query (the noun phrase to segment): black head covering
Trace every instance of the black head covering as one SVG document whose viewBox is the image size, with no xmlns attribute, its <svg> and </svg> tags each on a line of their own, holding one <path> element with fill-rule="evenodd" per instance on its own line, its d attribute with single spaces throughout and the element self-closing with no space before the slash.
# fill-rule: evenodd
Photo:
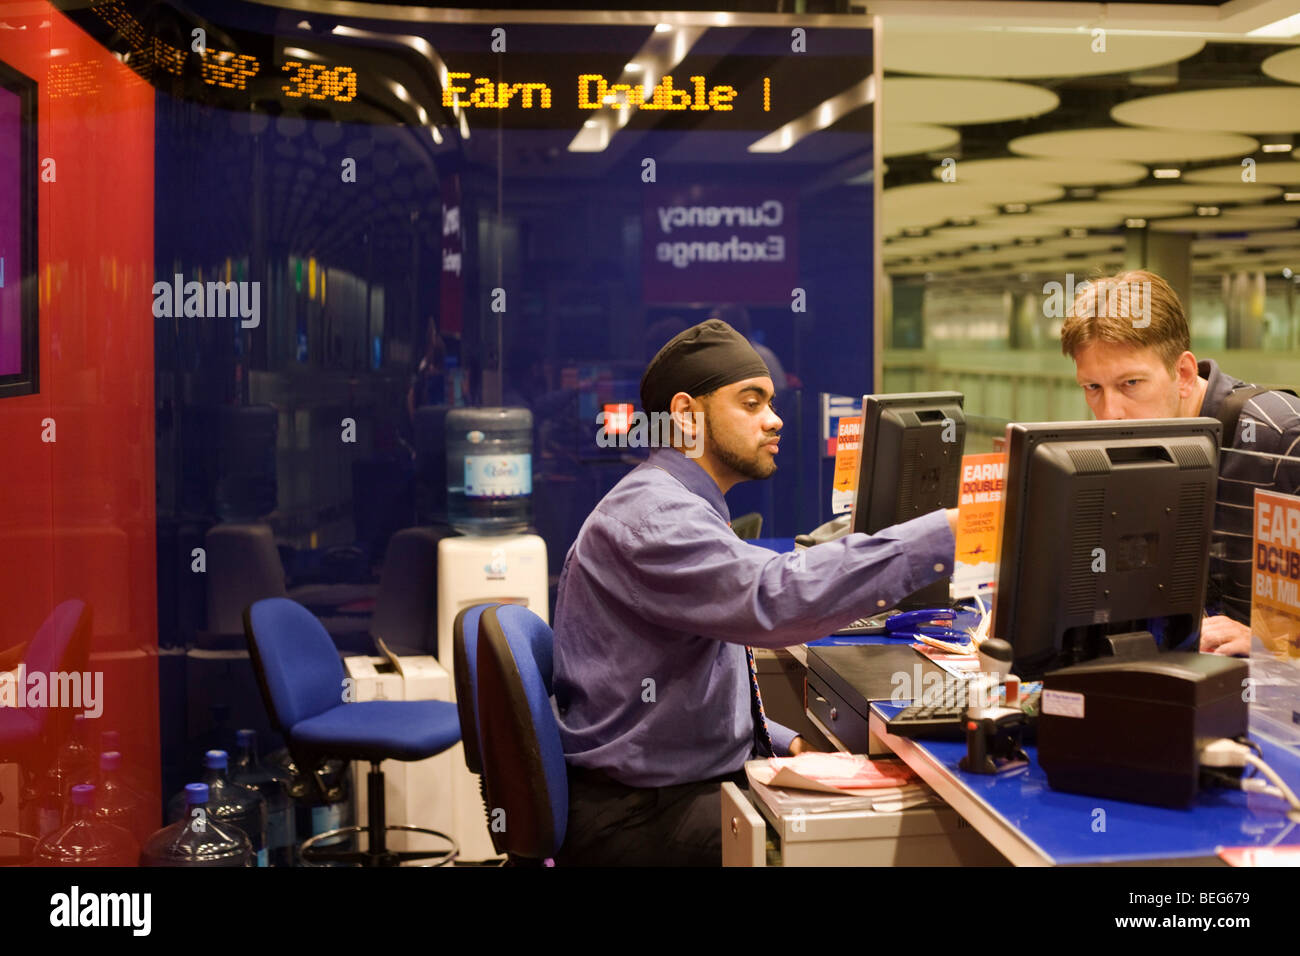
<svg viewBox="0 0 1300 956">
<path fill-rule="evenodd" d="M 642 408 L 647 413 L 667 411 L 673 396 L 680 391 L 695 396 L 706 394 L 717 388 L 750 378 L 771 376 L 767 366 L 745 337 L 725 322 L 717 319 L 709 319 L 674 336 L 652 359 L 641 380 L 640 389 Z"/>
</svg>

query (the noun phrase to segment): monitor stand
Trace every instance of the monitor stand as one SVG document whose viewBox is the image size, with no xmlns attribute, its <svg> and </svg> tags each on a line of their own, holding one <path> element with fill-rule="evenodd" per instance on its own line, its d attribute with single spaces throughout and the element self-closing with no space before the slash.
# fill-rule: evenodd
<svg viewBox="0 0 1300 956">
<path fill-rule="evenodd" d="M 897 608 L 902 611 L 942 608 L 950 608 L 952 604 L 950 593 L 950 578 L 945 577 L 938 580 L 905 597 L 898 603 Z"/>
<path fill-rule="evenodd" d="M 1156 645 L 1154 637 L 1149 631 L 1139 631 L 1105 636 L 1102 640 L 1102 655 L 1122 659 L 1141 659 L 1155 657 L 1159 650 Z"/>
</svg>

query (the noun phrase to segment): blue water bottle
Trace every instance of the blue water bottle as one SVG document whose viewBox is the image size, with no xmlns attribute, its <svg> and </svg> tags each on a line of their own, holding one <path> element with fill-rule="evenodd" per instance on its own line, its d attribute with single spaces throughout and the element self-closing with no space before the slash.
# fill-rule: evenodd
<svg viewBox="0 0 1300 956">
<path fill-rule="evenodd" d="M 251 842 L 242 830 L 214 819 L 209 804 L 209 786 L 203 783 L 191 783 L 184 788 L 185 806 L 182 819 L 155 832 L 145 843 L 140 854 L 140 865 L 146 867 L 247 867 L 253 865 L 253 854 Z"/>
<path fill-rule="evenodd" d="M 71 821 L 40 841 L 35 851 L 34 864 L 40 866 L 69 867 L 135 866 L 138 854 L 138 846 L 130 833 L 118 826 L 95 818 L 93 805 L 96 786 L 89 784 L 76 784 L 71 789 Z"/>
<path fill-rule="evenodd" d="M 255 865 L 261 867 L 270 865 L 267 838 L 268 825 L 266 800 L 257 792 L 229 780 L 227 774 L 228 754 L 223 750 L 210 750 L 205 753 L 202 780 L 209 787 L 208 816 L 221 823 L 237 827 L 248 836 L 252 845 Z M 186 809 L 187 794 L 181 793 L 169 803 L 169 819 L 174 822 L 181 819 Z"/>
<path fill-rule="evenodd" d="M 115 750 L 100 754 L 100 772 L 93 816 L 121 827 L 131 833 L 138 839 L 142 836 L 141 829 L 143 817 L 140 797 L 128 788 L 121 780 L 121 754 Z"/>
<path fill-rule="evenodd" d="M 455 408 L 446 415 L 448 513 L 451 525 L 466 535 L 498 535 L 525 532 L 531 523 L 532 460 L 532 413 L 526 408 L 502 407 Z"/>
</svg>

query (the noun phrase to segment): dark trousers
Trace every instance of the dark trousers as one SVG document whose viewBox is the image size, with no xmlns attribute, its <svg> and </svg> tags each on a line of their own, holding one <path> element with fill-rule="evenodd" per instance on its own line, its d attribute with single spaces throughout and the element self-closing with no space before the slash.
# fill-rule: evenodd
<svg viewBox="0 0 1300 956">
<path fill-rule="evenodd" d="M 721 784 L 728 779 L 747 787 L 744 771 L 711 780 L 656 788 L 629 787 L 600 772 L 569 767 L 569 815 L 564 843 L 555 863 L 561 866 L 721 866 Z"/>
</svg>

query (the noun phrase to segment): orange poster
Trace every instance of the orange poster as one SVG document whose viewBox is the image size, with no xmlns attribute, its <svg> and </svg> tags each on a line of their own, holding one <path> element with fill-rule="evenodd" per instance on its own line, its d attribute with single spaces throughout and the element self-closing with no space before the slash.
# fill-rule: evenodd
<svg viewBox="0 0 1300 956">
<path fill-rule="evenodd" d="M 839 418 L 833 478 L 832 503 L 831 514 L 842 514 L 851 510 L 856 490 L 854 484 L 860 455 L 861 439 L 861 418 L 857 416 Z"/>
<path fill-rule="evenodd" d="M 1300 497 L 1255 489 L 1254 505 L 1253 595 L 1252 600 L 1251 630 L 1275 656 L 1300 661 Z"/>
<path fill-rule="evenodd" d="M 956 562 L 953 578 L 953 594 L 958 597 L 967 597 L 977 593 L 983 595 L 989 591 L 996 575 L 1000 534 L 1000 510 L 1004 487 L 1005 454 L 990 453 L 963 456 L 959 500 L 959 513 L 956 540 Z"/>
</svg>

